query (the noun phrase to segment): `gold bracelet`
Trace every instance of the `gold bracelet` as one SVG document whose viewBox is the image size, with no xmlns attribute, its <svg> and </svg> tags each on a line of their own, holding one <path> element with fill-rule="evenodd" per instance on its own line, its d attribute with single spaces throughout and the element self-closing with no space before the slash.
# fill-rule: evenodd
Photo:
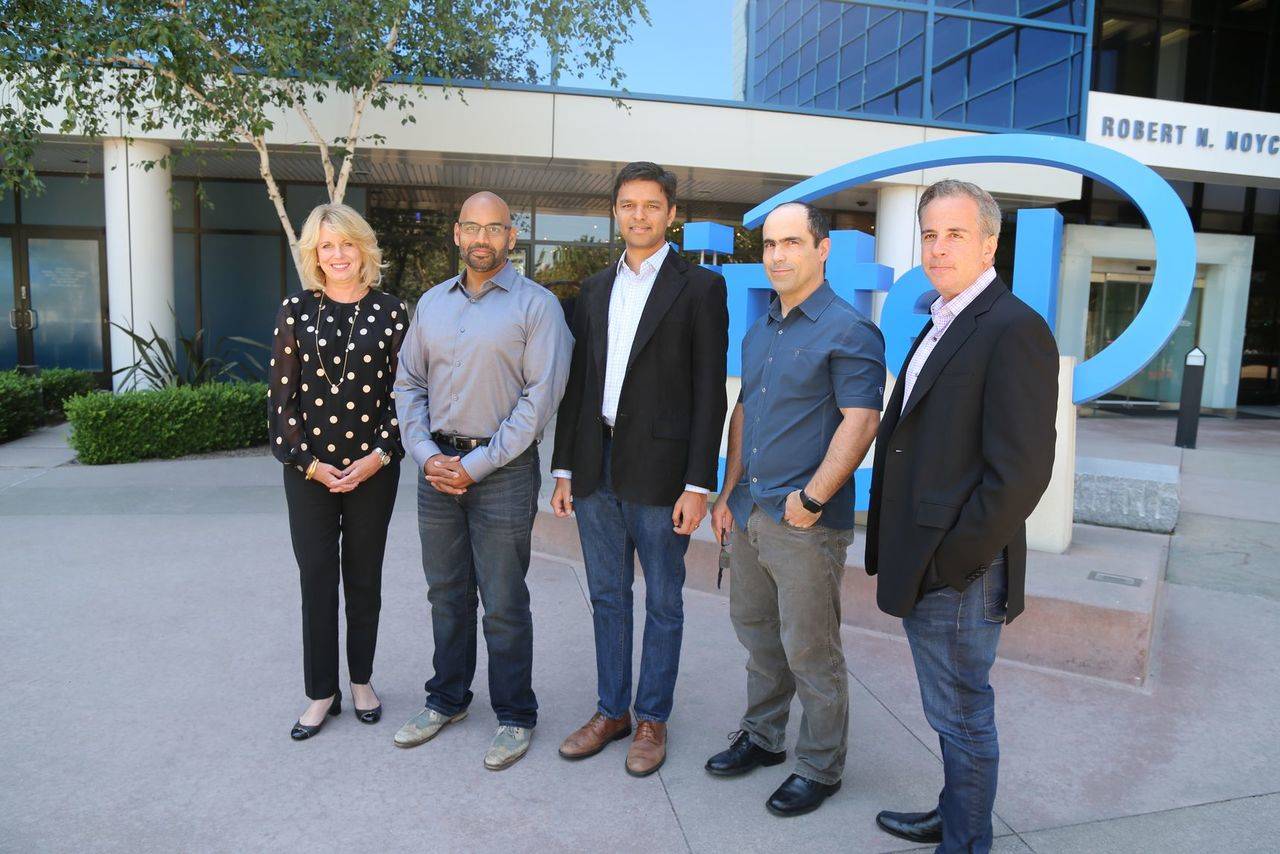
<svg viewBox="0 0 1280 854">
<path fill-rule="evenodd" d="M 318 466 L 318 458 L 313 458 L 312 462 L 307 468 L 305 476 L 306 480 L 311 480 Z"/>
</svg>

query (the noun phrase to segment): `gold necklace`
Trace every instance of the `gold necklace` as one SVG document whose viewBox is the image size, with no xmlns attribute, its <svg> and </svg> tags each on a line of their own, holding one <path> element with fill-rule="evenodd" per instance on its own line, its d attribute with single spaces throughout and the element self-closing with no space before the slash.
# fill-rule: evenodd
<svg viewBox="0 0 1280 854">
<path fill-rule="evenodd" d="M 349 323 L 349 328 L 347 344 L 342 362 L 342 367 L 340 375 L 336 382 L 328 375 L 323 355 L 320 349 L 320 325 L 325 307 L 325 295 L 323 289 L 320 293 L 320 301 L 317 309 L 315 347 L 320 375 L 330 383 L 331 394 L 338 394 L 341 386 L 347 376 L 347 362 L 354 343 L 353 335 L 354 331 L 354 324 L 359 314 L 360 306 L 364 296 L 368 294 L 368 288 L 355 305 Z"/>
</svg>

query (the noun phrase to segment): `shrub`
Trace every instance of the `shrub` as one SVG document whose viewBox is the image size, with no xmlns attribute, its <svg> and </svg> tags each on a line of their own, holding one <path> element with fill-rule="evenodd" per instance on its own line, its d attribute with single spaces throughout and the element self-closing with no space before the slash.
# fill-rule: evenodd
<svg viewBox="0 0 1280 854">
<path fill-rule="evenodd" d="M 0 372 L 0 441 L 8 441 L 26 434 L 41 424 L 44 414 L 42 410 L 40 384 L 33 378 L 12 371 Z"/>
<path fill-rule="evenodd" d="M 66 402 L 66 414 L 72 426 L 69 442 L 84 464 L 97 464 L 129 462 L 151 458 L 172 458 L 189 454 L 262 444 L 267 441 L 266 384 L 235 382 L 111 393 L 94 393 L 75 397 Z"/>
<path fill-rule="evenodd" d="M 65 417 L 64 402 L 71 397 L 92 391 L 98 387 L 97 380 L 93 372 L 66 368 L 43 369 L 38 376 L 43 393 L 43 404 L 47 415 L 52 418 L 61 419 Z"/>
</svg>

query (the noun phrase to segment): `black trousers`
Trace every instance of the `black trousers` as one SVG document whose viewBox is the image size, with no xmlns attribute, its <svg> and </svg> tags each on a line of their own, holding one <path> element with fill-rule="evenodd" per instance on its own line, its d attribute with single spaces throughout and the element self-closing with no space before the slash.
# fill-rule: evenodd
<svg viewBox="0 0 1280 854">
<path fill-rule="evenodd" d="M 308 481 L 294 466 L 284 466 L 284 481 L 293 547 L 300 571 L 305 690 L 311 700 L 332 696 L 338 689 L 338 584 L 341 576 L 347 622 L 347 657 L 350 680 L 358 685 L 370 682 L 381 606 L 381 576 L 388 527 L 396 499 L 399 471 L 399 462 L 395 460 L 351 492 L 334 494 L 316 481 Z"/>
</svg>

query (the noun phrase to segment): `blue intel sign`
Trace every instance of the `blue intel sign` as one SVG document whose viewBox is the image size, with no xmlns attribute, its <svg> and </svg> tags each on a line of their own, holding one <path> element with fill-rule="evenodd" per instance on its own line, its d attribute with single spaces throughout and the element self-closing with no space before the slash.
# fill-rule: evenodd
<svg viewBox="0 0 1280 854">
<path fill-rule="evenodd" d="M 911 171 L 974 163 L 1006 162 L 1062 168 L 1102 181 L 1133 201 L 1148 221 L 1156 243 L 1155 274 L 1150 293 L 1130 326 L 1110 345 L 1075 368 L 1073 399 L 1077 404 L 1093 400 L 1118 387 L 1143 368 L 1168 341 L 1183 316 L 1192 292 L 1195 267 L 1195 236 L 1184 205 L 1168 183 L 1148 167 L 1120 153 L 1078 139 L 1025 134 L 999 134 L 932 141 L 870 156 L 815 176 L 771 198 L 747 213 L 743 224 L 754 228 L 777 205 L 791 201 L 811 201 L 884 177 Z M 832 232 L 832 249 L 826 272 L 834 290 L 869 316 L 873 291 L 888 291 L 880 322 L 886 341 L 886 359 L 891 370 L 897 370 L 925 322 L 934 293 L 920 266 L 894 277 L 895 271 L 874 261 L 874 238 L 858 231 Z M 1051 327 L 1055 325 L 1062 230 L 1062 217 L 1051 208 L 1018 211 L 1013 291 L 1045 317 Z M 750 324 L 767 309 L 770 287 L 762 264 L 728 264 L 721 268 L 728 286 L 730 322 L 729 375 L 739 376 L 741 340 Z M 729 228 L 701 222 L 686 226 L 685 251 L 704 250 L 725 253 Z"/>
</svg>

